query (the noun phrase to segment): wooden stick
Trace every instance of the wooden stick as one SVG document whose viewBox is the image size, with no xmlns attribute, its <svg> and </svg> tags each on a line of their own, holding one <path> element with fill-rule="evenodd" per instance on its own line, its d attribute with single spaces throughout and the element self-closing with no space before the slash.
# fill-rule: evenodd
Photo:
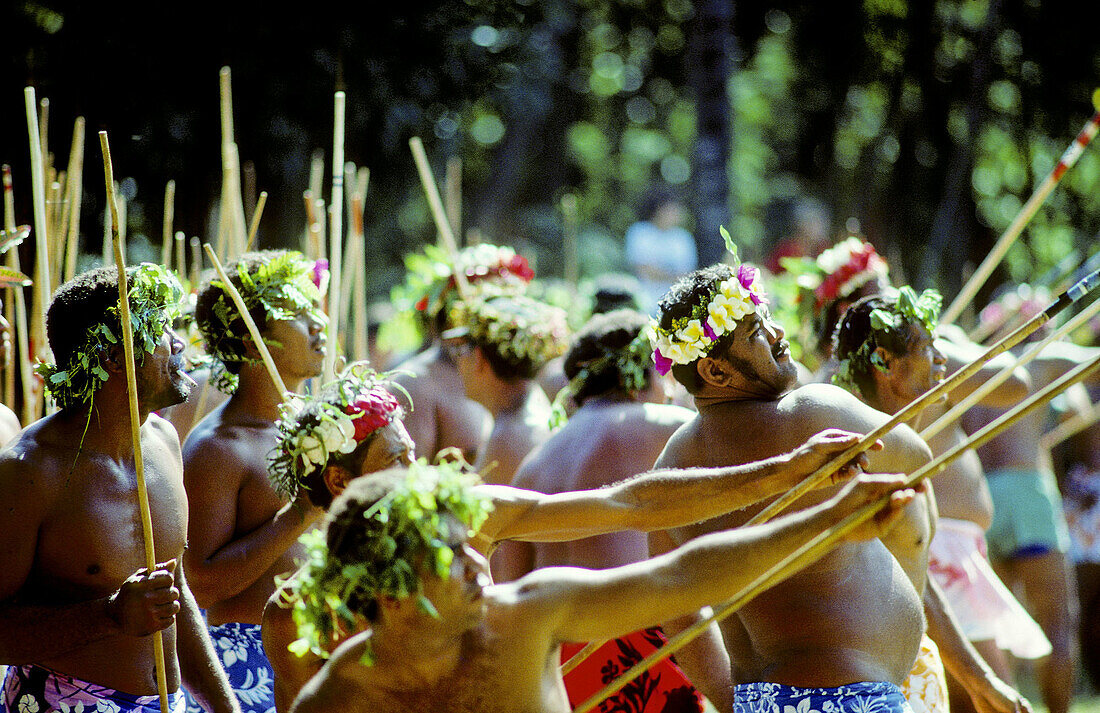
<svg viewBox="0 0 1100 713">
<path fill-rule="evenodd" d="M 302 239 L 301 251 L 313 260 L 317 257 L 311 253 L 311 238 L 313 230 L 313 225 L 315 221 L 314 208 L 314 201 L 312 191 L 307 189 L 303 192 L 303 196 L 306 218 L 306 224 Z"/>
<path fill-rule="evenodd" d="M 683 648 L 712 624 L 734 613 L 758 595 L 819 559 L 832 549 L 838 541 L 876 514 L 890 500 L 888 495 L 855 511 L 837 524 L 820 533 L 764 573 L 703 621 L 699 621 L 670 638 L 664 646 L 633 666 L 574 709 L 574 713 L 587 713 L 664 658 Z M 910 475 L 902 487 L 911 487 L 943 470 L 951 462 L 968 450 L 979 447 L 1058 394 L 1100 369 L 1100 356 L 1068 373 L 980 430 L 969 439 L 946 452 Z"/>
<path fill-rule="evenodd" d="M 328 302 L 327 347 L 323 363 L 323 377 L 325 384 L 336 377 L 336 360 L 340 350 L 339 340 L 340 336 L 342 260 L 343 256 L 344 168 L 345 94 L 342 90 L 334 93 L 334 128 L 332 168 L 332 187 L 330 201 L 329 236 L 329 273 Z"/>
<path fill-rule="evenodd" d="M 245 302 L 225 271 L 209 243 L 205 243 L 203 248 L 212 265 L 223 283 L 225 290 L 236 306 L 247 328 L 269 374 L 280 395 L 285 399 L 288 391 L 257 326 L 251 316 Z"/>
<path fill-rule="evenodd" d="M 247 242 L 245 246 L 245 252 L 251 251 L 254 246 L 259 223 L 267 200 L 268 195 L 266 191 L 261 191 L 254 211 L 249 229 Z"/>
<path fill-rule="evenodd" d="M 356 359 L 370 361 L 368 333 L 369 327 L 369 318 L 367 306 L 367 280 L 365 231 L 364 227 L 365 215 L 365 202 L 369 181 L 369 169 L 363 168 L 358 171 L 356 183 L 356 204 L 353 213 L 353 224 L 355 232 L 355 245 L 358 256 L 355 266 L 356 286 L 353 299 L 353 306 L 356 318 L 355 339 Z"/>
<path fill-rule="evenodd" d="M 915 399 L 883 424 L 776 500 L 751 519 L 748 524 L 764 523 L 821 483 L 853 458 L 868 449 L 879 439 L 901 423 L 909 420 L 929 405 L 937 401 L 979 370 L 988 361 L 1018 344 L 1067 307 L 1077 302 L 1100 282 L 1100 270 L 1084 278 L 1066 291 L 1053 303 L 1003 339 L 990 347 L 977 359 L 957 371 L 938 385 Z"/>
<path fill-rule="evenodd" d="M 1030 220 L 1064 175 L 1075 163 L 1100 128 L 1100 105 L 1096 105 L 1095 112 L 1072 142 L 1056 165 L 1020 210 L 1012 222 L 1000 237 L 986 257 L 941 317 L 940 324 L 952 324 L 960 315 L 963 309 L 971 302 Z M 1094 104 L 1097 99 L 1094 94 Z"/>
<path fill-rule="evenodd" d="M 192 236 L 189 241 L 191 256 L 190 278 L 193 290 L 198 288 L 201 278 L 203 267 L 203 261 L 202 252 L 200 246 L 200 239 L 196 236 Z"/>
<path fill-rule="evenodd" d="M 1014 363 L 1005 367 L 928 426 L 920 432 L 920 436 L 927 441 L 939 433 L 947 426 L 954 422 L 964 413 L 1008 379 L 1016 368 L 1025 365 L 1034 359 L 1045 347 L 1076 329 L 1100 312 L 1100 299 L 1096 299 L 1087 307 L 1063 325 L 1015 359 Z"/>
<path fill-rule="evenodd" d="M 162 233 L 162 248 L 161 253 L 162 263 L 166 268 L 170 268 L 172 251 L 174 212 L 175 180 L 168 180 L 165 187 Z"/>
<path fill-rule="evenodd" d="M 74 122 L 73 140 L 69 163 L 70 209 L 66 247 L 64 279 L 68 281 L 75 277 L 78 257 L 79 227 L 82 203 L 82 177 L 85 135 L 85 118 L 79 115 Z"/>
<path fill-rule="evenodd" d="M 176 231 L 174 237 L 176 273 L 181 281 L 188 277 L 185 247 L 186 239 L 184 231 Z M 194 287 L 193 282 L 191 287 Z"/>
<path fill-rule="evenodd" d="M 113 170 L 107 133 L 100 130 L 99 135 L 103 155 L 105 179 L 109 211 L 112 215 L 112 232 L 115 262 L 118 270 L 119 303 L 129 402 L 129 410 L 139 506 L 143 535 L 146 566 L 150 574 L 156 569 L 156 563 L 151 514 L 146 485 L 140 432 L 141 422 L 139 411 L 133 338 L 128 296 L 128 283 L 114 191 Z M 154 635 L 154 651 L 157 686 L 162 711 L 169 711 L 165 658 L 163 643 L 163 632 L 158 630 Z"/>
<path fill-rule="evenodd" d="M 47 202 L 47 236 L 53 236 L 53 240 L 48 240 L 50 252 L 47 258 L 50 274 L 50 284 L 57 284 L 60 273 L 60 261 L 63 256 L 65 247 L 65 236 L 67 232 L 66 221 L 68 215 L 67 202 L 64 196 L 62 181 L 66 178 L 63 171 L 55 181 L 51 182 Z"/>
<path fill-rule="evenodd" d="M 9 316 L 9 323 L 14 325 L 18 353 L 17 362 L 22 393 L 21 425 L 26 426 L 35 420 L 37 398 L 30 351 L 25 291 L 20 287 L 13 287 L 10 294 L 14 297 L 14 315 L 14 323 Z M 4 210 L 5 229 L 10 235 L 16 231 L 13 185 L 10 166 L 4 164 L 2 168 L 5 212 Z M 14 246 L 6 254 L 7 267 L 21 271 L 18 247 Z M 8 404 L 14 409 L 14 401 Z M 6 315 L 13 313 L 6 310 Z"/>
<path fill-rule="evenodd" d="M 578 203 L 576 193 L 567 193 L 561 197 L 561 205 L 563 228 L 564 276 L 565 280 L 576 286 L 579 279 L 579 266 L 577 236 L 578 214 Z"/>
<path fill-rule="evenodd" d="M 462 207 L 462 178 L 463 162 L 461 156 L 452 156 L 448 160 L 446 165 L 444 179 L 446 202 L 446 213 L 449 217 L 453 235 L 457 238 L 462 235 L 461 225 L 462 221 L 461 215 Z"/>
<path fill-rule="evenodd" d="M 49 167 L 51 163 L 49 155 L 48 142 L 48 134 L 50 100 L 44 96 L 38 103 L 39 108 L 37 125 L 38 125 L 39 146 L 42 161 L 44 166 Z"/>
<path fill-rule="evenodd" d="M 434 177 L 420 138 L 414 136 L 409 141 L 424 191 L 427 196 L 432 215 L 443 241 L 443 245 L 451 257 L 452 269 L 460 296 L 464 299 L 468 299 L 472 293 L 464 271 L 459 264 L 457 244 L 451 230 L 451 223 L 443 206 Z"/>
<path fill-rule="evenodd" d="M 35 104 L 35 91 L 33 87 L 25 87 L 25 94 L 28 128 L 30 134 L 32 173 L 32 192 L 36 241 L 36 267 L 40 276 L 35 285 L 34 335 L 36 339 L 34 347 L 37 356 L 43 361 L 49 361 L 48 349 L 45 344 L 45 307 L 52 292 L 52 286 L 50 282 L 49 253 L 47 238 L 44 174 L 43 154 L 39 136 L 39 127 Z"/>
</svg>

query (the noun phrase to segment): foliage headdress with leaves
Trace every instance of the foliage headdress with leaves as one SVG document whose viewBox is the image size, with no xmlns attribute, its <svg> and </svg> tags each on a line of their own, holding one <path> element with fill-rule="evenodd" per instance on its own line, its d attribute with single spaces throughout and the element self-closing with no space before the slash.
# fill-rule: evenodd
<svg viewBox="0 0 1100 713">
<path fill-rule="evenodd" d="M 60 408 L 65 409 L 76 406 L 89 406 L 93 401 L 94 395 L 109 377 L 103 363 L 111 349 L 121 345 L 122 332 L 118 301 L 107 309 L 102 320 L 89 328 L 85 342 L 73 354 L 66 364 L 39 363 L 35 371 L 43 377 L 46 390 L 51 394 Z M 173 273 L 162 266 L 150 263 L 141 263 L 127 269 L 129 310 L 135 349 L 135 359 L 140 363 L 146 353 L 152 353 L 179 313 L 183 294 L 181 286 Z"/>
<path fill-rule="evenodd" d="M 720 230 L 735 267 L 733 277 L 714 283 L 707 295 L 692 307 L 691 314 L 674 320 L 669 328 L 664 328 L 653 318 L 647 332 L 653 349 L 653 357 L 657 372 L 666 375 L 674 364 L 689 364 L 706 355 L 720 338 L 735 329 L 739 321 L 756 312 L 759 306 L 769 303 L 760 285 L 759 269 L 739 262 L 736 246 L 724 226 Z"/>
<path fill-rule="evenodd" d="M 322 324 L 327 320 L 318 306 L 322 297 L 321 287 L 327 274 L 319 263 L 308 259 L 299 251 L 281 250 L 256 253 L 237 260 L 234 283 L 254 319 L 259 312 L 264 319 L 256 319 L 262 330 L 268 319 L 279 320 L 292 320 L 302 311 L 312 312 Z M 196 312 L 196 321 L 211 360 L 215 386 L 226 393 L 235 391 L 238 381 L 237 374 L 224 369 L 226 364 L 258 361 L 248 357 L 246 351 L 246 331 L 242 318 L 220 279 L 212 279 L 207 289 L 218 291 L 210 309 Z"/>
<path fill-rule="evenodd" d="M 333 507 L 324 531 L 313 530 L 300 538 L 306 549 L 304 565 L 288 586 L 288 596 L 299 638 L 288 647 L 299 656 L 308 651 L 327 659 L 327 649 L 339 633 L 357 630 L 372 601 L 379 597 L 407 598 L 415 595 L 420 609 L 430 615 L 439 617 L 434 605 L 422 594 L 420 577 L 425 573 L 448 579 L 455 552 L 451 549 L 447 515 L 454 516 L 466 530 L 466 537 L 481 527 L 491 508 L 490 501 L 473 489 L 480 479 L 459 463 L 447 462 L 432 466 L 420 460 L 399 476 L 392 470 L 357 480 Z M 353 488 L 370 485 L 366 478 L 380 479 L 393 475 L 397 479 L 381 498 L 368 503 L 355 502 Z M 368 645 L 363 663 L 372 664 L 373 657 Z"/>
<path fill-rule="evenodd" d="M 452 303 L 449 321 L 454 327 L 444 334 L 448 337 L 464 336 L 474 343 L 493 350 L 509 366 L 523 373 L 536 371 L 552 359 L 563 354 L 568 346 L 568 329 L 565 310 L 522 295 L 501 295 L 491 288 L 474 297 Z"/>
<path fill-rule="evenodd" d="M 373 433 L 402 415 L 401 406 L 389 389 L 404 390 L 386 375 L 377 373 L 365 362 L 355 362 L 347 367 L 342 374 L 305 402 L 296 399 L 280 405 L 281 417 L 276 423 L 277 435 L 276 445 L 268 455 L 268 472 L 275 489 L 289 500 L 295 499 L 311 474 L 323 470 L 332 458 L 351 453 Z"/>
<path fill-rule="evenodd" d="M 906 331 L 909 325 L 918 325 L 934 335 L 942 302 L 942 295 L 934 289 L 926 289 L 918 296 L 911 286 L 903 286 L 897 290 L 896 297 L 886 299 L 886 308 L 874 308 L 869 315 L 870 329 L 861 343 L 853 348 L 837 349 L 838 367 L 832 378 L 833 383 L 855 393 L 860 392 L 857 380 L 861 375 L 869 374 L 872 367 L 884 371 L 886 366 L 877 350 L 888 341 L 896 343 L 905 341 Z"/>
</svg>

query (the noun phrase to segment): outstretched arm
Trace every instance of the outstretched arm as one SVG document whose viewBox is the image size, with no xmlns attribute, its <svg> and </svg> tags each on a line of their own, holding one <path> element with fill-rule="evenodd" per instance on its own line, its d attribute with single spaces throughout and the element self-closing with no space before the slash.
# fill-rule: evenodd
<svg viewBox="0 0 1100 713">
<path fill-rule="evenodd" d="M 777 518 L 770 523 L 709 534 L 695 539 L 663 556 L 611 569 L 548 568 L 538 570 L 515 583 L 518 597 L 531 596 L 548 622 L 551 637 L 560 641 L 586 641 L 611 638 L 693 612 L 707 605 L 728 600 L 819 533 L 841 521 L 845 516 L 901 487 L 905 480 L 899 476 L 861 476 L 830 500 L 811 508 Z M 876 516 L 847 536 L 851 539 L 870 539 L 887 530 L 915 495 L 914 489 L 904 489 L 894 493 Z"/>
<path fill-rule="evenodd" d="M 653 531 L 678 527 L 712 518 L 784 492 L 857 441 L 859 435 L 831 429 L 816 435 L 795 451 L 761 461 L 731 467 L 654 470 L 605 488 L 545 495 L 503 486 L 479 486 L 493 498 L 494 509 L 479 534 L 491 540 L 563 541 L 623 530 Z M 833 485 L 854 475 L 867 460 L 861 455 L 823 485 Z"/>
</svg>

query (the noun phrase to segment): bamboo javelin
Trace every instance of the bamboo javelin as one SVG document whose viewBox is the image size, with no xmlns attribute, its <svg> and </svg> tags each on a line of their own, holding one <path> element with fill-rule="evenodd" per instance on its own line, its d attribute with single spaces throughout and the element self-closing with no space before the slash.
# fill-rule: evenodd
<svg viewBox="0 0 1100 713">
<path fill-rule="evenodd" d="M 202 273 L 203 268 L 202 259 L 202 252 L 200 246 L 200 240 L 196 235 L 189 239 L 189 244 L 191 255 L 191 263 L 189 275 L 192 287 L 197 289 Z"/>
<path fill-rule="evenodd" d="M 151 514 L 146 485 L 140 432 L 141 422 L 139 414 L 133 336 L 128 297 L 128 284 L 125 261 L 118 221 L 118 212 L 115 200 L 112 162 L 107 133 L 100 130 L 99 135 L 104 163 L 104 170 L 109 212 L 112 216 L 112 239 L 118 276 L 120 316 L 125 362 L 134 463 L 147 571 L 151 574 L 156 569 L 156 563 Z M 162 711 L 169 711 L 165 659 L 162 631 L 158 630 L 154 635 L 153 642 L 157 685 Z"/>
<path fill-rule="evenodd" d="M 854 457 L 870 448 L 876 441 L 901 423 L 907 421 L 931 404 L 948 394 L 963 381 L 970 377 L 987 362 L 1019 343 L 1067 307 L 1077 302 L 1100 282 L 1100 270 L 1086 277 L 1068 289 L 1053 303 L 1003 339 L 990 347 L 979 357 L 969 364 L 962 367 L 942 382 L 915 399 L 899 411 L 884 424 L 865 436 L 857 443 L 820 468 L 752 518 L 747 524 L 757 524 L 768 520 L 821 483 Z"/>
<path fill-rule="evenodd" d="M 185 244 L 186 240 L 184 231 L 176 231 L 174 238 L 176 272 L 181 281 L 188 277 L 185 252 Z"/>
<path fill-rule="evenodd" d="M 943 313 L 940 324 L 952 324 L 960 315 L 962 311 L 973 299 L 1034 215 L 1068 170 L 1073 166 L 1100 128 L 1100 96 L 1094 93 L 1093 100 L 1095 112 L 1064 153 L 1057 164 L 1031 196 L 950 305 Z"/>
<path fill-rule="evenodd" d="M 323 379 L 327 383 L 336 377 L 336 363 L 340 348 L 341 282 L 342 276 L 344 192 L 344 177 L 345 91 L 336 91 L 334 95 L 334 127 L 329 228 L 329 267 L 327 345 L 323 366 Z"/>
<path fill-rule="evenodd" d="M 1097 299 L 1066 323 L 1015 359 L 1013 364 L 1006 366 L 919 433 L 922 438 L 928 440 L 939 433 L 947 426 L 956 421 L 959 417 L 1010 377 L 1015 369 L 1032 361 L 1045 347 L 1076 329 L 1096 315 L 1100 313 L 1100 299 Z"/>
<path fill-rule="evenodd" d="M 68 233 L 66 237 L 65 265 L 64 276 L 65 281 L 71 280 L 75 275 L 78 254 L 79 228 L 82 199 L 82 179 L 85 133 L 85 118 L 79 115 L 75 120 L 74 125 L 72 148 L 70 155 L 70 167 L 68 180 L 70 187 L 70 214 L 68 224 Z"/>
<path fill-rule="evenodd" d="M 447 161 L 444 177 L 446 204 L 446 213 L 450 219 L 450 223 L 453 235 L 459 238 L 462 234 L 461 224 L 462 198 L 462 182 L 463 162 L 461 156 L 451 156 Z"/>
<path fill-rule="evenodd" d="M 43 153 L 39 135 L 39 126 L 36 108 L 34 87 L 29 86 L 25 88 L 25 96 L 32 168 L 32 191 L 36 245 L 36 267 L 40 276 L 35 284 L 34 337 L 33 347 L 37 356 L 42 357 L 42 361 L 48 361 L 48 350 L 45 344 L 45 306 L 52 291 L 48 258 L 49 254 L 47 237 Z"/>
<path fill-rule="evenodd" d="M 458 266 L 458 250 L 456 241 L 451 229 L 451 223 L 447 216 L 429 163 L 420 138 L 413 136 L 409 141 L 421 182 L 428 200 L 431 211 L 444 246 L 450 255 L 457 287 L 462 298 L 467 300 L 471 295 L 471 290 L 464 271 Z"/>
<path fill-rule="evenodd" d="M 162 263 L 166 268 L 170 266 L 171 262 L 171 258 L 173 235 L 175 189 L 175 181 L 171 179 L 167 181 L 165 188 L 163 217 L 162 234 L 162 245 L 161 253 Z"/>
<path fill-rule="evenodd" d="M 1100 401 L 1091 405 L 1088 411 L 1073 416 L 1046 433 L 1040 438 L 1039 445 L 1042 450 L 1048 451 L 1063 441 L 1077 434 L 1096 423 L 1100 418 Z"/>
<path fill-rule="evenodd" d="M 716 610 L 712 615 L 671 637 L 664 646 L 630 668 L 575 708 L 573 713 L 587 713 L 608 697 L 614 694 L 662 659 L 680 650 L 712 624 L 734 613 L 758 595 L 819 559 L 834 547 L 839 540 L 878 512 L 888 501 L 889 495 L 857 510 L 838 523 L 819 534 L 772 567 Z M 976 448 L 992 439 L 1024 416 L 1047 402 L 1057 394 L 1100 369 L 1100 356 L 1093 361 L 1083 364 L 1035 394 L 977 432 L 968 440 L 954 447 L 908 476 L 903 488 L 911 487 L 943 470 L 948 464 L 968 450 Z"/>
<path fill-rule="evenodd" d="M 242 297 L 224 270 L 220 261 L 209 243 L 204 243 L 203 248 L 229 295 L 236 306 L 247 328 L 269 374 L 281 397 L 285 399 L 288 391 L 255 322 L 251 317 Z"/>
<path fill-rule="evenodd" d="M 254 211 L 249 229 L 247 241 L 245 247 L 245 252 L 251 251 L 254 246 L 259 223 L 267 200 L 268 195 L 266 191 L 261 191 Z"/>
<path fill-rule="evenodd" d="M 29 343 L 29 336 L 25 294 L 23 288 L 13 287 L 15 321 L 10 323 L 14 325 L 18 355 L 19 376 L 22 390 L 21 424 L 26 426 L 35 420 L 36 406 L 36 397 Z M 5 214 L 5 230 L 9 236 L 14 235 L 16 230 L 14 210 L 14 193 L 10 166 L 2 166 Z M 18 251 L 14 246 L 6 253 L 6 265 L 17 272 L 21 269 Z M 29 234 L 29 226 L 23 226 Z"/>
</svg>

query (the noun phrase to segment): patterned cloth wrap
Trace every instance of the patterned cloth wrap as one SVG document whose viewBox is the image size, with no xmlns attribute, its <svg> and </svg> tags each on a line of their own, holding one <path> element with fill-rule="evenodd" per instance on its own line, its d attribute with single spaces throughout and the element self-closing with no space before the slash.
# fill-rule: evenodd
<svg viewBox="0 0 1100 713">
<path fill-rule="evenodd" d="M 263 647 L 261 637 L 261 626 L 239 623 L 228 623 L 209 627 L 209 632 L 217 655 L 225 669 L 231 688 L 238 699 L 243 713 L 275 713 L 273 682 L 274 674 Z M 187 713 L 199 713 L 204 710 L 188 692 L 187 699 Z"/>
<path fill-rule="evenodd" d="M 34 665 L 9 666 L 3 684 L 3 691 L 0 697 L 0 713 L 161 713 L 159 695 L 138 696 L 118 691 L 101 685 L 90 683 Z M 182 689 L 168 695 L 171 713 L 183 713 L 185 705 Z"/>
<path fill-rule="evenodd" d="M 938 648 L 934 642 L 925 634 L 922 638 L 921 644 L 914 667 L 902 685 L 903 694 L 915 713 L 950 713 L 946 674 Z"/>
<path fill-rule="evenodd" d="M 860 682 L 833 688 L 801 688 L 768 682 L 737 684 L 734 690 L 733 713 L 914 713 L 899 686 L 889 682 Z"/>
<path fill-rule="evenodd" d="M 1077 464 L 1070 468 L 1065 482 L 1064 509 L 1070 535 L 1069 559 L 1075 564 L 1100 563 L 1100 473 Z"/>
<path fill-rule="evenodd" d="M 702 697 L 694 688 L 681 669 L 669 658 L 664 658 L 621 690 L 601 703 L 598 709 L 601 713 L 698 713 L 703 711 Z M 571 708 L 575 708 L 632 666 L 668 642 L 659 626 L 606 642 L 563 678 Z M 584 647 L 580 644 L 564 644 L 562 648 L 561 660 L 563 664 Z"/>
<path fill-rule="evenodd" d="M 1043 631 L 994 572 L 988 558 L 984 533 L 978 525 L 969 521 L 940 517 L 930 548 L 929 571 L 941 587 L 968 640 L 973 641 L 995 640 L 999 647 L 1022 659 L 1037 659 L 1049 654 L 1053 648 Z"/>
</svg>

